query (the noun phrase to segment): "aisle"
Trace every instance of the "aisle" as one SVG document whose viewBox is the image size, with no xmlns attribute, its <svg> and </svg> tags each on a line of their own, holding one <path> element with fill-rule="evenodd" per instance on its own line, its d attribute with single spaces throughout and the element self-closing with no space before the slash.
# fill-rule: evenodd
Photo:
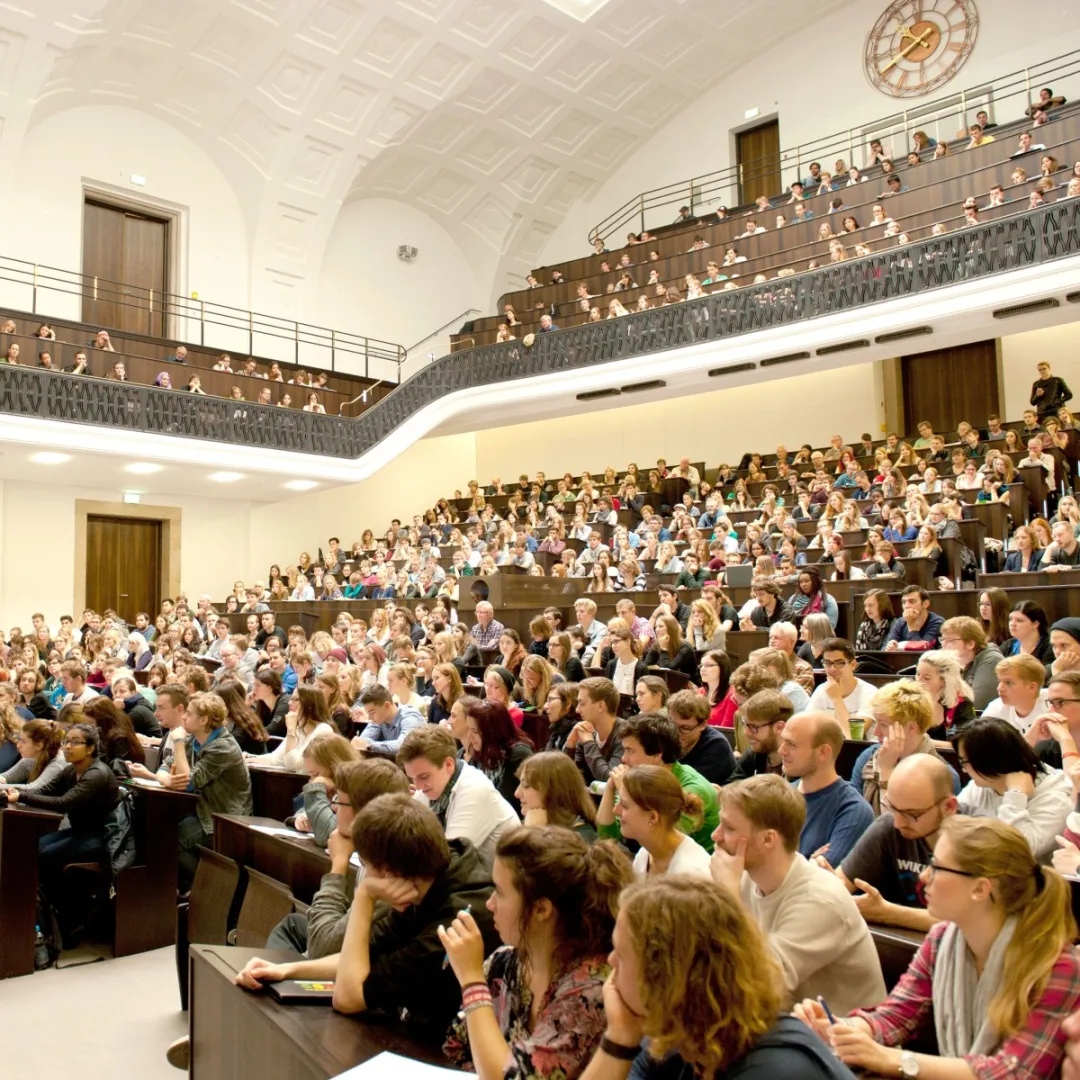
<svg viewBox="0 0 1080 1080">
<path fill-rule="evenodd" d="M 180 1012 L 173 949 L 167 949 L 61 970 L 53 968 L 24 977 L 0 982 L 0 1009 L 9 1038 L 5 1040 L 4 1069 L 10 1075 L 34 1076 L 35 1080 L 115 1080 L 119 1074 L 146 1080 L 181 1080 L 184 1074 L 168 1066 L 163 1053 L 170 1042 L 187 1032 L 187 1015 Z"/>
</svg>

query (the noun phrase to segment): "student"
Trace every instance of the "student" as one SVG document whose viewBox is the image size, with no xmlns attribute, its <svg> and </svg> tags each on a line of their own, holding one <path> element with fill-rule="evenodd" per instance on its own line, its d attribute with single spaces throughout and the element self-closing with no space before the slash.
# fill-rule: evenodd
<svg viewBox="0 0 1080 1080">
<path fill-rule="evenodd" d="M 858 663 L 855 650 L 851 643 L 841 638 L 832 637 L 823 642 L 821 661 L 826 677 L 810 696 L 807 710 L 830 712 L 835 716 L 847 738 L 862 736 L 865 723 L 872 715 L 871 702 L 876 689 L 873 685 L 857 678 L 855 674 Z M 852 721 L 856 722 L 853 733 Z"/>
<path fill-rule="evenodd" d="M 606 958 L 621 891 L 633 881 L 629 857 L 612 843 L 589 845 L 563 828 L 550 827 L 514 829 L 500 839 L 492 874 L 495 890 L 486 902 L 503 945 L 485 960 L 484 940 L 471 913 L 462 913 L 438 933 L 462 990 L 464 1007 L 450 1030 L 443 1052 L 458 1067 L 471 1063 L 479 1080 L 503 1080 L 504 1076 L 551 1076 L 555 1061 L 560 1077 L 576 1077 L 600 1045 L 606 1023 L 603 1007 L 603 988 L 611 970 Z"/>
<path fill-rule="evenodd" d="M 707 724 L 711 709 L 707 698 L 691 690 L 682 690 L 671 696 L 667 704 L 667 714 L 677 727 L 680 744 L 680 763 L 693 769 L 711 784 L 724 784 L 735 770 L 736 763 L 732 747 L 726 736 L 718 729 Z"/>
<path fill-rule="evenodd" d="M 564 744 L 564 751 L 573 757 L 587 784 L 595 780 L 606 781 L 612 769 L 621 762 L 623 753 L 621 741 L 616 730 L 617 715 L 620 703 L 619 694 L 610 679 L 593 677 L 578 683 L 578 712 L 581 719 L 571 731 Z"/>
<path fill-rule="evenodd" d="M 794 710 L 790 700 L 774 688 L 766 688 L 750 696 L 742 706 L 743 727 L 749 747 L 741 756 L 730 778 L 733 781 L 765 773 L 780 775 L 784 772 L 780 749 L 780 738 L 785 725 L 792 717 Z"/>
<path fill-rule="evenodd" d="M 453 971 L 444 965 L 445 947 L 438 939 L 438 927 L 448 925 L 468 906 L 481 938 L 485 955 L 494 949 L 498 940 L 487 904 L 492 888 L 490 871 L 473 846 L 463 839 L 448 840 L 432 811 L 405 794 L 378 796 L 357 813 L 352 827 L 353 844 L 366 872 L 354 898 L 341 953 L 319 959 L 276 964 L 255 958 L 236 976 L 236 984 L 252 990 L 260 990 L 263 982 L 288 979 L 334 980 L 333 1005 L 336 1011 L 352 1015 L 374 1009 L 394 1014 L 407 1010 L 412 1031 L 427 1040 L 443 1035 L 461 1004 L 461 991 Z M 374 918 L 377 902 L 386 905 L 378 919 Z"/>
<path fill-rule="evenodd" d="M 631 886 L 622 894 L 610 958 L 613 971 L 604 993 L 606 1031 L 600 1048 L 581 1078 L 590 1080 L 692 1080 L 696 1077 L 720 1078 L 763 1077 L 790 1080 L 850 1080 L 850 1074 L 801 1022 L 782 1013 L 781 975 L 760 930 L 731 891 L 710 881 L 691 880 L 684 876 L 655 878 Z"/>
<path fill-rule="evenodd" d="M 681 747 L 677 728 L 672 718 L 653 713 L 637 715 L 622 722 L 620 731 L 624 751 L 622 763 L 612 774 L 615 779 L 629 768 L 644 765 L 657 766 L 670 772 L 686 793 L 697 797 L 701 811 L 685 815 L 679 823 L 680 829 L 692 838 L 707 852 L 711 853 L 713 847 L 712 834 L 720 819 L 715 787 L 695 770 L 679 761 Z M 616 785 L 609 782 L 605 788 L 597 814 L 598 835 L 617 840 L 621 835 L 616 804 Z"/>
<path fill-rule="evenodd" d="M 875 944 L 853 898 L 833 874 L 805 858 L 797 849 L 806 814 L 805 799 L 782 777 L 764 775 L 731 784 L 725 790 L 720 824 L 715 833 L 716 849 L 712 861 L 713 881 L 732 889 L 764 932 L 770 949 L 781 970 L 786 996 L 795 1000 L 825 994 L 834 1010 L 846 1012 L 879 1003 L 887 993 Z"/>
<path fill-rule="evenodd" d="M 450 732 L 436 725 L 425 725 L 410 732 L 403 741 L 397 759 L 416 790 L 414 798 L 434 812 L 450 839 L 467 839 L 476 849 L 487 865 L 491 865 L 499 837 L 508 829 L 520 823 L 518 815 L 481 771 L 457 757 L 457 745 Z"/>
<path fill-rule="evenodd" d="M 491 781 L 501 796 L 513 809 L 516 814 L 520 814 L 521 808 L 515 794 L 518 785 L 517 776 L 520 766 L 534 752 L 531 740 L 515 726 L 507 709 L 502 705 L 487 702 L 474 704 L 470 702 L 466 714 L 466 737 L 464 742 L 471 763 Z"/>
<path fill-rule="evenodd" d="M 1017 729 L 1003 719 L 985 716 L 976 720 L 959 734 L 957 748 L 965 772 L 973 781 L 960 792 L 959 805 L 962 812 L 975 817 L 997 818 L 1017 828 L 1029 843 L 1037 860 L 1048 862 L 1056 846 L 1055 837 L 1062 832 L 1074 802 L 1071 784 L 1064 772 L 1045 766 Z"/>
<path fill-rule="evenodd" d="M 0 777 L 0 788 L 11 786 L 18 787 L 25 791 L 31 791 L 43 788 L 62 772 L 67 763 L 61 749 L 63 730 L 53 721 L 36 719 L 24 722 L 15 741 L 21 758 Z"/>
<path fill-rule="evenodd" d="M 799 847 L 800 852 L 808 858 L 821 852 L 834 863 L 842 860 L 875 818 L 872 809 L 851 785 L 837 774 L 835 764 L 844 740 L 842 729 L 834 716 L 820 711 L 797 714 L 787 721 L 780 736 L 780 753 L 786 779 L 798 781 L 797 787 L 807 799 L 807 818 Z"/>
<path fill-rule="evenodd" d="M 303 772 L 303 750 L 312 739 L 321 735 L 334 733 L 325 697 L 321 691 L 314 687 L 300 686 L 293 694 L 286 717 L 286 737 L 270 753 L 259 756 L 256 760 L 259 766 L 278 766 L 294 772 Z"/>
<path fill-rule="evenodd" d="M 360 697 L 359 702 L 369 722 L 352 741 L 353 748 L 378 756 L 396 757 L 405 737 L 412 731 L 424 725 L 424 720 L 417 709 L 407 704 L 397 705 L 388 687 L 377 684 L 367 687 Z"/>
<path fill-rule="evenodd" d="M 1050 711 L 1046 690 L 1042 687 L 1046 677 L 1045 667 L 1039 659 L 1029 654 L 1019 654 L 1003 658 L 995 667 L 998 696 L 988 704 L 982 713 L 983 717 L 998 717 L 1008 722 L 1022 734 L 1026 733 L 1038 717 Z"/>
<path fill-rule="evenodd" d="M 525 758 L 518 771 L 518 786 L 515 794 L 522 808 L 524 826 L 538 826 L 555 825 L 574 831 L 590 844 L 597 839 L 595 824 L 596 806 L 585 785 L 580 773 L 566 755 L 556 750 L 549 750 Z"/>
<path fill-rule="evenodd" d="M 336 828 L 335 814 L 331 800 L 335 793 L 334 775 L 339 766 L 356 760 L 357 754 L 346 738 L 335 733 L 312 739 L 304 749 L 304 769 L 310 780 L 302 789 L 303 809 L 290 820 L 296 831 L 311 833 L 319 847 L 327 849 L 330 835 Z"/>
<path fill-rule="evenodd" d="M 634 873 L 640 878 L 669 874 L 687 874 L 706 879 L 710 877 L 709 854 L 680 827 L 684 816 L 689 819 L 691 828 L 698 827 L 703 815 L 702 803 L 697 795 L 684 790 L 670 770 L 662 766 L 640 765 L 614 775 L 610 782 L 619 798 L 613 812 L 619 821 L 621 836 L 642 845 L 634 859 Z"/>
<path fill-rule="evenodd" d="M 1004 822 L 956 815 L 945 822 L 930 865 L 920 874 L 930 913 L 936 920 L 898 986 L 878 1008 L 860 1010 L 832 1026 L 819 1002 L 804 1000 L 794 1013 L 813 1027 L 844 1063 L 875 1075 L 913 1077 L 1057 1077 L 1065 1049 L 1060 1024 L 1080 1003 L 1080 962 L 1072 943 L 1077 933 L 1066 882 L 1053 870 L 1039 866 L 1022 834 Z M 932 1022 L 937 1038 L 937 1055 L 917 1054 L 902 1048 Z"/>
</svg>

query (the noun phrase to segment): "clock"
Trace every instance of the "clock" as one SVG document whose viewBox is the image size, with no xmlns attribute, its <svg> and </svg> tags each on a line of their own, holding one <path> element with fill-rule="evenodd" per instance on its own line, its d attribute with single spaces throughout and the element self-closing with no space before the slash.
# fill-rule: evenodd
<svg viewBox="0 0 1080 1080">
<path fill-rule="evenodd" d="M 871 83 L 885 94 L 895 97 L 910 97 L 926 95 L 942 86 L 956 75 L 972 52 L 978 32 L 978 15 L 974 0 L 894 0 L 876 23 L 867 38 L 864 61 L 866 73 Z"/>
</svg>

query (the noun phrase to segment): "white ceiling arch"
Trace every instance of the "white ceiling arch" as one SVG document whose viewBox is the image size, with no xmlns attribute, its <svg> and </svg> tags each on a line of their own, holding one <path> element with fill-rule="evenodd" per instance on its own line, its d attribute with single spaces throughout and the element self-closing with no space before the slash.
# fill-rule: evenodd
<svg viewBox="0 0 1080 1080">
<path fill-rule="evenodd" d="M 671 116 L 778 39 L 760 28 L 781 26 L 791 35 L 850 0 L 825 0 L 809 5 L 789 0 L 361 0 L 38 0 L 33 15 L 0 13 L 0 30 L 37 41 L 36 81 L 22 84 L 29 97 L 27 126 L 76 105 L 108 103 L 144 109 L 175 126 L 201 145 L 236 188 L 253 242 L 253 304 L 288 306 L 291 318 L 312 310 L 325 244 L 342 203 L 372 197 L 402 199 L 430 214 L 450 232 L 495 295 L 542 260 L 545 244 L 572 206 L 589 196 Z"/>
</svg>

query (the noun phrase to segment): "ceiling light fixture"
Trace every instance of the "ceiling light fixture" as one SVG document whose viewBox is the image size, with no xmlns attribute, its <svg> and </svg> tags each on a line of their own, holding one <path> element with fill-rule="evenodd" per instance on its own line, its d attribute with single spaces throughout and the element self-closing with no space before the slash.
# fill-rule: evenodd
<svg viewBox="0 0 1080 1080">
<path fill-rule="evenodd" d="M 224 471 L 220 471 L 209 474 L 207 478 L 211 481 L 222 483 L 231 483 L 243 479 L 245 474 L 238 472 Z"/>
<path fill-rule="evenodd" d="M 312 480 L 307 480 L 299 479 L 287 482 L 284 486 L 290 490 L 299 491 L 307 491 L 317 486 L 317 482 Z"/>
<path fill-rule="evenodd" d="M 31 461 L 39 464 L 48 465 L 56 465 L 65 463 L 71 460 L 71 455 L 58 452 L 46 451 L 42 451 L 30 456 Z"/>
<path fill-rule="evenodd" d="M 162 471 L 165 467 L 157 463 L 143 462 L 134 462 L 124 467 L 124 470 L 130 473 L 138 475 L 150 475 Z"/>
</svg>

